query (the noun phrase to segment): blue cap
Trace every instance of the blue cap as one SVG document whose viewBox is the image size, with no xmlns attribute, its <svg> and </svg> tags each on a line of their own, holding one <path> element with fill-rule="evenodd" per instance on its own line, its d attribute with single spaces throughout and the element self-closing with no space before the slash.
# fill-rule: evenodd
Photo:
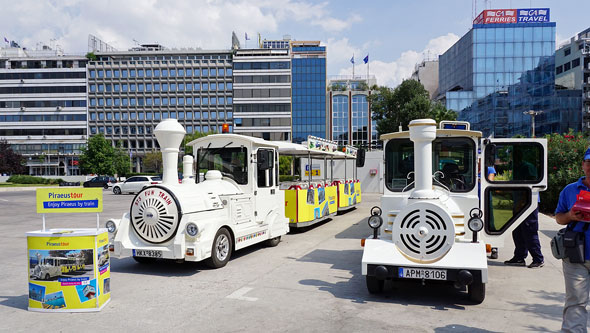
<svg viewBox="0 0 590 333">
<path fill-rule="evenodd" d="M 590 160 L 590 146 L 586 151 L 584 156 L 584 160 Z"/>
</svg>

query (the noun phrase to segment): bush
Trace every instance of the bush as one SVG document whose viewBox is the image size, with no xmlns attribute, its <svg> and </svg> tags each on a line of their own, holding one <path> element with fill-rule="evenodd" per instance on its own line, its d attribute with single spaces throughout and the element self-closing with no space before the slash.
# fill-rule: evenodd
<svg viewBox="0 0 590 333">
<path fill-rule="evenodd" d="M 63 182 L 65 182 L 61 179 L 49 179 L 45 178 L 26 175 L 15 175 L 8 177 L 10 178 L 6 181 L 15 184 L 50 184 L 48 185 L 59 184 Z"/>
<path fill-rule="evenodd" d="M 540 211 L 547 213 L 554 213 L 559 197 L 560 192 L 567 184 L 575 182 L 583 175 L 582 165 L 583 156 L 589 144 L 588 139 L 584 138 L 583 133 L 574 133 L 571 129 L 568 134 L 563 135 L 554 133 L 546 136 L 548 143 L 548 187 L 546 191 L 541 192 Z"/>
<path fill-rule="evenodd" d="M 289 181 L 293 181 L 297 178 L 295 176 L 287 175 L 279 175 L 279 181 L 282 182 Z"/>
</svg>

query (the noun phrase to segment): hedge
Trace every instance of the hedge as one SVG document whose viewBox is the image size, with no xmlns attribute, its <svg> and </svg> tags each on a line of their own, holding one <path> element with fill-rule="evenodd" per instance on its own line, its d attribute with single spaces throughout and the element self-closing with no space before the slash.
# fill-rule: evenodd
<svg viewBox="0 0 590 333">
<path fill-rule="evenodd" d="M 8 178 L 7 182 L 9 182 L 15 184 L 50 184 L 48 185 L 59 184 L 63 182 L 65 182 L 61 179 L 51 179 L 45 178 L 26 175 L 13 175 Z"/>
</svg>

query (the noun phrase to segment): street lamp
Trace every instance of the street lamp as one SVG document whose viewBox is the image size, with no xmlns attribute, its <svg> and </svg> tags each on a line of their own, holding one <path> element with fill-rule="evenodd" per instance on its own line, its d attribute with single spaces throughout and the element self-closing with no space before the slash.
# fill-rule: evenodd
<svg viewBox="0 0 590 333">
<path fill-rule="evenodd" d="M 532 119 L 532 133 L 531 137 L 534 138 L 535 136 L 535 116 L 542 114 L 545 111 L 538 111 L 531 110 L 527 111 L 524 111 L 523 114 L 528 115 L 530 115 Z"/>
</svg>

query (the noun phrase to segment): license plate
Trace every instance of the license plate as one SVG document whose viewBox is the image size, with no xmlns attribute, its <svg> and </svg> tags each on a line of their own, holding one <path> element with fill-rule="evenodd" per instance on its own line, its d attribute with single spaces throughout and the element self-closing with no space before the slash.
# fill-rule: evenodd
<svg viewBox="0 0 590 333">
<path fill-rule="evenodd" d="M 158 258 L 162 258 L 162 251 L 158 250 L 133 250 L 133 256 L 138 257 L 143 257 Z"/>
<path fill-rule="evenodd" d="M 438 280 L 447 280 L 447 271 L 445 270 L 434 269 L 412 268 L 400 267 L 398 270 L 398 277 L 401 278 L 419 279 Z"/>
</svg>

